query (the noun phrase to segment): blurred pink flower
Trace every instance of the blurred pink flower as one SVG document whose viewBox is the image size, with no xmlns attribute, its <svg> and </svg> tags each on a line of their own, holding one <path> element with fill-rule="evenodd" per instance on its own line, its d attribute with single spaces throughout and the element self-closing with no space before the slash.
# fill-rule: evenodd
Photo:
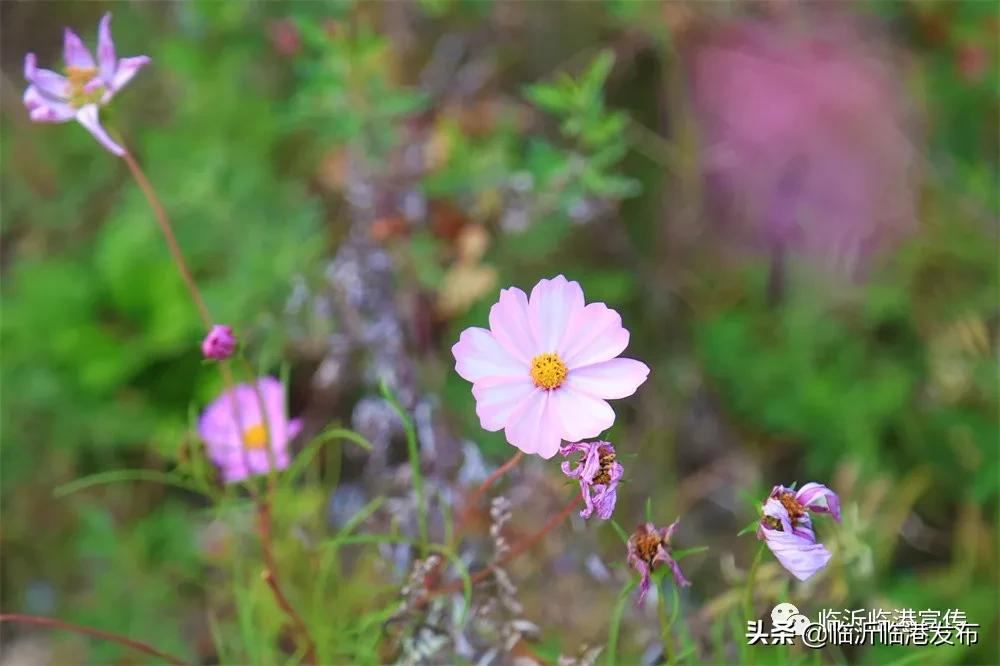
<svg viewBox="0 0 1000 666">
<path fill-rule="evenodd" d="M 829 18 L 818 29 L 784 26 L 777 23 L 742 23 L 721 28 L 694 51 L 691 81 L 700 125 L 710 205 L 725 227 L 726 237 L 767 251 L 775 262 L 783 262 L 786 255 L 797 256 L 840 277 L 862 276 L 873 255 L 894 245 L 898 238 L 915 225 L 914 148 L 909 137 L 897 89 L 897 76 L 857 35 L 850 25 Z"/>
<path fill-rule="evenodd" d="M 490 330 L 476 327 L 465 329 L 452 349 L 458 374 L 474 384 L 472 389 L 481 426 L 488 431 L 504 430 L 508 442 L 527 453 L 536 453 L 547 460 L 557 453 L 562 440 L 577 441 L 598 435 L 612 425 L 616 416 L 606 400 L 631 396 L 647 377 L 650 369 L 639 361 L 618 357 L 628 344 L 629 332 L 623 328 L 619 314 L 602 303 L 585 304 L 581 285 L 561 275 L 538 282 L 527 297 L 518 287 L 501 290 L 499 301 L 492 306 L 489 317 Z"/>
<path fill-rule="evenodd" d="M 206 359 L 221 360 L 228 359 L 234 352 L 236 345 L 236 339 L 230 326 L 222 325 L 214 325 L 204 339 L 201 346 L 203 355 Z"/>
<path fill-rule="evenodd" d="M 680 587 L 686 587 L 692 584 L 685 578 L 678 564 L 671 556 L 671 539 L 680 521 L 676 521 L 666 528 L 658 529 L 651 523 L 641 524 L 628 540 L 627 545 L 627 563 L 640 574 L 640 593 L 636 604 L 642 603 L 649 589 L 651 581 L 651 573 L 659 562 L 664 562 L 669 566 L 676 585 Z"/>
<path fill-rule="evenodd" d="M 585 508 L 580 512 L 580 517 L 588 519 L 596 508 L 599 518 L 606 520 L 612 516 L 617 500 L 617 487 L 623 474 L 623 467 L 616 459 L 616 453 L 612 443 L 605 441 L 594 441 L 568 444 L 560 449 L 559 453 L 563 456 L 568 456 L 574 453 L 584 453 L 575 468 L 568 460 L 561 464 L 561 471 L 571 478 L 579 480 L 580 488 L 586 504 Z"/>
<path fill-rule="evenodd" d="M 757 535 L 759 539 L 764 539 L 768 547 L 786 570 L 802 581 L 806 581 L 829 562 L 831 554 L 822 544 L 818 543 L 811 522 L 809 512 L 828 513 L 837 521 L 841 520 L 839 498 L 832 490 L 818 483 L 808 483 L 797 491 L 781 486 L 775 486 L 765 503 Z"/>
<path fill-rule="evenodd" d="M 290 459 L 288 444 L 300 431 L 302 422 L 298 419 L 289 420 L 286 413 L 284 386 L 276 379 L 267 377 L 259 380 L 256 386 L 241 384 L 225 392 L 207 407 L 200 417 L 198 431 L 206 445 L 210 459 L 219 467 L 224 482 L 229 483 L 242 480 L 252 475 L 265 474 L 270 470 L 270 457 L 266 447 L 270 439 L 276 469 L 283 469 L 288 466 Z M 261 399 L 265 407 L 265 414 L 260 409 Z"/>
<path fill-rule="evenodd" d="M 147 55 L 118 59 L 110 30 L 111 13 L 106 13 L 99 23 L 97 62 L 80 38 L 69 28 L 65 28 L 64 41 L 65 76 L 37 67 L 35 53 L 25 55 L 24 75 L 29 84 L 22 99 L 34 122 L 60 123 L 75 119 L 82 125 L 109 151 L 118 156 L 124 155 L 124 149 L 111 139 L 100 123 L 98 115 L 98 108 L 107 104 L 117 92 L 123 88 L 141 68 L 151 61 Z"/>
</svg>

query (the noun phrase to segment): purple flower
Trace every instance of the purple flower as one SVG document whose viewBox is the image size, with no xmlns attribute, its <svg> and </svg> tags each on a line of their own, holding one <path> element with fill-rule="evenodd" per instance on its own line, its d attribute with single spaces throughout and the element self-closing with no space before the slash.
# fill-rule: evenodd
<svg viewBox="0 0 1000 666">
<path fill-rule="evenodd" d="M 569 461 L 564 461 L 561 465 L 562 472 L 571 478 L 578 479 L 586 505 L 579 515 L 585 519 L 590 518 L 595 508 L 600 519 L 605 520 L 610 519 L 617 501 L 616 490 L 623 473 L 623 466 L 616 461 L 616 454 L 613 445 L 606 441 L 594 441 L 569 444 L 560 448 L 560 455 L 567 456 L 575 452 L 582 452 L 583 456 L 574 469 Z"/>
<path fill-rule="evenodd" d="M 641 604 L 650 587 L 650 576 L 657 563 L 666 562 L 670 568 L 676 584 L 681 587 L 686 587 L 692 585 L 684 576 L 678 564 L 670 555 L 670 541 L 679 521 L 676 521 L 666 528 L 658 529 L 651 523 L 641 524 L 628 540 L 627 545 L 627 563 L 641 575 L 640 593 L 636 604 Z"/>
<path fill-rule="evenodd" d="M 841 520 L 839 498 L 832 490 L 820 484 L 808 483 L 797 491 L 779 485 L 774 487 L 764 506 L 763 514 L 757 534 L 759 539 L 764 539 L 767 545 L 782 565 L 799 580 L 805 581 L 826 565 L 831 557 L 831 553 L 817 541 L 809 513 L 829 513 L 837 522 Z"/>
<path fill-rule="evenodd" d="M 205 441 L 210 459 L 220 468 L 224 482 L 229 483 L 242 480 L 252 475 L 265 474 L 270 470 L 270 459 L 273 454 L 276 469 L 284 469 L 289 463 L 288 443 L 301 430 L 301 420 L 295 419 L 289 420 L 286 413 L 284 387 L 277 379 L 267 377 L 259 380 L 255 386 L 241 384 L 225 392 L 205 409 L 200 418 L 198 428 L 199 435 Z M 271 443 L 271 454 L 266 450 L 269 439 Z M 262 414 L 261 401 L 267 410 Z"/>
<path fill-rule="evenodd" d="M 205 359 L 223 360 L 228 359 L 234 352 L 236 345 L 236 339 L 230 326 L 222 325 L 216 325 L 213 326 L 202 342 L 201 348 Z"/>
<path fill-rule="evenodd" d="M 24 75 L 30 85 L 25 92 L 23 100 L 32 121 L 39 122 L 60 123 L 75 119 L 82 125 L 109 151 L 118 156 L 124 155 L 124 149 L 112 140 L 99 122 L 98 108 L 107 104 L 133 77 L 139 69 L 151 61 L 146 55 L 117 59 L 110 29 L 111 14 L 107 13 L 99 23 L 97 62 L 77 34 L 66 27 L 64 39 L 65 76 L 36 66 L 36 55 L 30 52 L 25 56 Z"/>
</svg>

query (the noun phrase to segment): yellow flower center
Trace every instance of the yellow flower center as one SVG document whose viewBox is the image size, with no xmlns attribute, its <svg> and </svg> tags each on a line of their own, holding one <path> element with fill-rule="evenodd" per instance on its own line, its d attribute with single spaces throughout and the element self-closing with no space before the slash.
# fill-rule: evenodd
<svg viewBox="0 0 1000 666">
<path fill-rule="evenodd" d="M 103 84 L 97 86 L 90 92 L 85 91 L 85 86 L 97 77 L 97 69 L 92 67 L 66 66 L 64 71 L 69 84 L 68 98 L 71 105 L 75 108 L 79 108 L 87 104 L 99 102 L 103 94 Z"/>
<path fill-rule="evenodd" d="M 568 370 L 565 364 L 556 353 L 544 353 L 535 357 L 531 362 L 530 375 L 536 386 L 549 390 L 559 387 L 565 380 Z"/>
<path fill-rule="evenodd" d="M 243 438 L 244 446 L 248 449 L 263 449 L 267 442 L 267 431 L 263 424 L 256 424 L 243 431 Z"/>
</svg>

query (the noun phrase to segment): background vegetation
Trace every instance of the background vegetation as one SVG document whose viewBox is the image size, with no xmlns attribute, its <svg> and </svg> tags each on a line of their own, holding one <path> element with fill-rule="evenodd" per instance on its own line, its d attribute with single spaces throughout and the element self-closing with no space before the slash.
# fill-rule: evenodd
<svg viewBox="0 0 1000 666">
<path fill-rule="evenodd" d="M 404 428 L 378 388 L 384 380 L 416 423 L 434 534 L 441 540 L 474 484 L 512 452 L 500 435 L 479 430 L 468 385 L 454 373 L 449 349 L 464 326 L 482 325 L 500 287 L 563 273 L 620 311 L 633 336 L 628 352 L 654 368 L 649 384 L 619 406 L 611 438 L 625 455 L 626 476 L 616 516 L 628 528 L 649 512 L 660 525 L 682 516 L 677 547 L 709 546 L 682 563 L 694 586 L 682 592 L 673 631 L 682 663 L 997 663 L 997 642 L 997 58 L 998 16 L 993 3 L 537 2 L 424 0 L 416 3 L 3 3 L 2 196 L 2 609 L 50 615 L 148 640 L 168 652 L 207 663 L 285 663 L 296 647 L 262 580 L 248 503 L 222 488 L 201 471 L 192 419 L 222 386 L 197 353 L 202 330 L 143 198 L 124 168 L 79 127 L 31 125 L 20 102 L 22 56 L 33 50 L 47 67 L 57 64 L 64 24 L 92 40 L 99 15 L 113 9 L 118 53 L 154 59 L 103 116 L 121 132 L 156 186 L 214 314 L 237 329 L 256 368 L 289 378 L 291 413 L 307 420 L 304 441 L 330 427 L 352 428 L 374 445 L 371 454 L 347 443 L 322 448 L 275 506 L 276 546 L 288 587 L 330 663 L 415 662 L 432 641 L 421 626 L 452 622 L 397 614 L 417 534 Z M 744 646 L 743 586 L 757 543 L 740 532 L 772 484 L 823 482 L 840 492 L 846 519 L 819 527 L 835 558 L 817 579 L 799 585 L 767 557 L 756 577 L 757 614 L 788 600 L 812 617 L 822 608 L 958 608 L 983 627 L 975 647 L 861 647 L 812 651 Z M 654 606 L 637 610 L 617 596 L 628 577 L 621 540 L 609 526 L 572 520 L 510 566 L 524 620 L 512 653 L 548 662 L 614 641 L 619 663 L 656 663 L 663 650 Z M 524 462 L 499 488 L 510 503 L 509 541 L 532 532 L 563 503 L 566 490 L 555 462 Z M 4 663 L 138 663 L 118 646 L 3 627 Z M 150 469 L 196 480 L 195 491 L 134 480 L 83 487 L 64 485 L 96 472 Z M 489 560 L 488 509 L 484 506 L 460 555 L 471 569 Z M 777 234 L 783 212 L 806 204 L 820 211 L 805 237 Z M 832 95 L 819 101 L 780 73 L 791 62 Z M 486 627 L 463 658 L 472 663 L 506 640 Z M 764 64 L 743 79 L 739 58 L 710 60 L 721 48 Z M 823 241 L 823 228 L 847 235 L 853 250 Z M 369 535 L 371 543 L 346 545 L 347 534 Z"/>
</svg>

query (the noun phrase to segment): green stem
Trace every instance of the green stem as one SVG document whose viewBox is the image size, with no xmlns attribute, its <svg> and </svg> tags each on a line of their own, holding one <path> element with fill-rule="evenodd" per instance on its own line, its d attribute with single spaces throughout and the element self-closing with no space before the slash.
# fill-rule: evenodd
<svg viewBox="0 0 1000 666">
<path fill-rule="evenodd" d="M 744 616 L 748 620 L 754 619 L 753 591 L 756 573 L 762 558 L 763 553 L 765 549 L 765 544 L 761 543 L 758 548 L 747 577 L 743 603 Z"/>
<path fill-rule="evenodd" d="M 657 589 L 658 607 L 658 613 L 660 624 L 662 640 L 667 664 L 671 666 L 675 663 L 674 650 L 672 635 L 672 628 L 673 616 L 668 617 L 666 605 L 666 598 L 661 579 L 661 583 Z"/>
</svg>

